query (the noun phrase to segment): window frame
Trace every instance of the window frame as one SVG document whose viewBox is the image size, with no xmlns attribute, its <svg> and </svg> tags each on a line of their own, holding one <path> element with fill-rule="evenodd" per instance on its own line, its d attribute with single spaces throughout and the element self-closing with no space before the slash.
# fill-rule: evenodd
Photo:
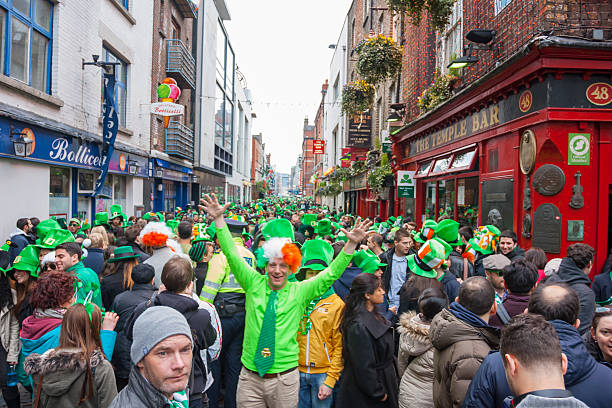
<svg viewBox="0 0 612 408">
<path fill-rule="evenodd" d="M 26 85 L 51 95 L 52 54 L 54 3 L 50 0 L 29 0 L 30 5 L 29 16 L 27 16 L 13 6 L 13 0 L 0 0 L 0 8 L 6 13 L 4 25 L 4 33 L 2 33 L 4 39 L 1 72 L 4 75 L 26 84 Z M 27 77 L 27 81 L 23 81 L 11 75 L 12 35 L 13 18 L 17 19 L 21 23 L 28 27 L 27 53 L 28 57 Z M 32 86 L 32 47 L 33 29 L 48 40 L 47 51 L 46 74 L 46 79 L 43 90 Z M 37 1 L 46 3 L 50 6 L 49 23 L 49 30 L 35 23 L 36 15 L 36 6 Z"/>
<path fill-rule="evenodd" d="M 218 49 L 223 35 L 223 63 L 219 58 L 222 50 L 217 49 L 215 58 L 216 70 L 215 80 L 216 84 L 216 90 L 215 99 L 221 99 L 220 105 L 223 117 L 217 118 L 217 112 L 215 112 L 215 146 L 214 165 L 215 169 L 231 176 L 233 172 L 233 161 L 234 139 L 235 128 L 234 121 L 236 112 L 235 89 L 235 53 L 232 47 L 226 30 L 220 19 L 217 23 L 217 36 L 216 43 Z M 217 127 L 222 133 L 221 141 L 217 142 Z M 222 67 L 223 72 L 219 72 Z M 222 63 L 223 67 L 218 66 Z"/>
<path fill-rule="evenodd" d="M 129 81 L 128 74 L 128 67 L 130 64 L 114 52 L 107 46 L 103 44 L 102 51 L 102 55 L 103 61 L 108 61 L 108 56 L 111 55 L 122 65 L 115 66 L 115 83 L 116 87 L 114 95 L 115 103 L 117 107 L 118 119 L 118 124 L 123 127 L 127 127 L 127 116 L 128 94 Z M 118 87 L 122 89 L 125 99 L 120 106 L 119 104 L 119 94 L 117 91 Z M 117 77 L 122 75 L 117 74 L 119 69 L 123 69 L 123 77 L 125 78 L 125 82 L 121 82 Z M 102 71 L 102 82 L 104 77 Z M 103 87 L 103 81 L 102 83 L 102 89 Z M 102 105 L 101 110 L 102 112 Z"/>
</svg>

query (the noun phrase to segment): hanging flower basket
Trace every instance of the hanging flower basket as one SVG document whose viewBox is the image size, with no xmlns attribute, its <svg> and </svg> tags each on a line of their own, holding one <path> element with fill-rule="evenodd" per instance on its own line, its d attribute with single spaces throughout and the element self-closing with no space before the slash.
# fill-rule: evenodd
<svg viewBox="0 0 612 408">
<path fill-rule="evenodd" d="M 434 82 L 431 86 L 424 90 L 417 100 L 417 104 L 422 113 L 432 110 L 452 96 L 451 83 L 459 77 L 453 74 L 455 73 L 443 74 L 439 71 L 436 70 Z"/>
<path fill-rule="evenodd" d="M 456 0 L 387 0 L 387 3 L 390 9 L 396 13 L 406 13 L 410 18 L 413 25 L 419 25 L 424 11 L 427 11 L 431 27 L 436 30 L 442 30 L 447 25 L 452 12 L 452 8 Z"/>
<path fill-rule="evenodd" d="M 356 66 L 358 72 L 365 81 L 373 84 L 377 84 L 395 76 L 401 70 L 402 64 L 402 50 L 394 40 L 381 34 L 369 38 L 365 41 L 358 45 L 355 49 L 358 55 Z"/>
<path fill-rule="evenodd" d="M 357 80 L 359 81 L 349 83 L 343 87 L 341 106 L 342 108 L 342 112 L 346 114 L 352 114 L 365 111 L 371 107 L 374 101 L 375 93 L 374 86 L 362 80 Z"/>
</svg>

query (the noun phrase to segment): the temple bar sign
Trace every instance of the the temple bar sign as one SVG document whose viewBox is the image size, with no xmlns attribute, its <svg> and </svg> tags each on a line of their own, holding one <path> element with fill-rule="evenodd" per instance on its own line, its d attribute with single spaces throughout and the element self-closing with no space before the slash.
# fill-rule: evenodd
<svg viewBox="0 0 612 408">
<path fill-rule="evenodd" d="M 499 108 L 498 104 L 494 104 L 459 121 L 438 131 L 411 141 L 408 156 L 413 156 L 436 148 L 450 143 L 456 140 L 464 138 L 483 131 L 500 123 L 499 114 Z"/>
</svg>

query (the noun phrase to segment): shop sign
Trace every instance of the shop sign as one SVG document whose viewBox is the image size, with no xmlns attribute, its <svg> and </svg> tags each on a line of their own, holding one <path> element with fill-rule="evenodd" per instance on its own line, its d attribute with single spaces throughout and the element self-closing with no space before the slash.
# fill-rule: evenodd
<svg viewBox="0 0 612 408">
<path fill-rule="evenodd" d="M 597 82 L 589 86 L 586 91 L 586 96 L 589 101 L 595 105 L 602 106 L 609 105 L 612 101 L 612 87 L 610 84 L 602 82 Z"/>
<path fill-rule="evenodd" d="M 389 130 L 385 129 L 386 130 L 382 130 L 382 152 L 385 153 L 392 153 L 392 142 L 389 135 Z"/>
<path fill-rule="evenodd" d="M 349 120 L 348 138 L 347 145 L 353 147 L 369 147 L 371 144 L 372 120 L 371 113 L 367 112 L 356 114 L 350 115 Z"/>
<path fill-rule="evenodd" d="M 397 198 L 415 198 L 415 181 L 414 177 L 416 172 L 414 171 L 397 171 L 397 179 L 398 191 Z"/>
<path fill-rule="evenodd" d="M 590 133 L 569 133 L 568 148 L 568 165 L 590 165 Z"/>
<path fill-rule="evenodd" d="M 313 154 L 324 154 L 325 152 L 325 141 L 323 140 L 314 140 L 313 143 Z"/>
<path fill-rule="evenodd" d="M 102 134 L 101 169 L 100 174 L 97 179 L 92 196 L 98 195 L 104 183 L 109 167 L 110 161 L 114 151 L 114 146 L 118 129 L 118 115 L 116 109 L 116 105 L 114 97 L 115 93 L 115 74 L 113 69 L 112 73 L 104 71 L 104 97 L 102 107 L 103 118 L 102 125 L 103 130 Z"/>
<path fill-rule="evenodd" d="M 162 116 L 178 116 L 184 114 L 184 105 L 182 105 L 170 102 L 159 102 L 151 104 L 151 113 Z"/>
</svg>

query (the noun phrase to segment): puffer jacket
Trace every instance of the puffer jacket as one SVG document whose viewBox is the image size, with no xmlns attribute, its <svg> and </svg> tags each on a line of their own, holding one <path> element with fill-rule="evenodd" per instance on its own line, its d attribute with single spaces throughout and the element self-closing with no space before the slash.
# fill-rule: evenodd
<svg viewBox="0 0 612 408">
<path fill-rule="evenodd" d="M 130 373 L 128 385 L 124 388 L 121 391 L 111 403 L 110 408 L 171 408 L 167 398 L 142 376 L 138 368 L 133 366 Z"/>
<path fill-rule="evenodd" d="M 332 389 L 338 380 L 343 369 L 342 348 L 342 337 L 340 329 L 344 307 L 344 303 L 337 294 L 332 295 L 317 302 L 310 315 L 311 328 L 305 336 L 299 329 L 297 335 L 299 350 L 298 370 L 303 373 L 316 374 L 327 373 L 324 383 Z"/>
<path fill-rule="evenodd" d="M 42 354 L 32 354 L 26 359 L 24 367 L 26 372 L 33 377 L 33 401 L 38 400 L 38 408 L 72 408 L 77 406 L 87 408 L 107 408 L 117 394 L 115 379 L 111 363 L 105 359 L 100 351 L 95 351 L 91 354 L 89 363 L 93 374 L 93 395 L 87 400 L 79 404 L 84 382 L 86 378 L 87 363 L 83 352 L 79 349 L 66 349 L 58 350 L 52 349 Z M 85 387 L 86 393 L 89 387 Z"/>
<path fill-rule="evenodd" d="M 6 361 L 14 362 L 18 361 L 21 344 L 19 337 L 19 322 L 12 312 L 11 308 L 5 307 L 0 310 L 0 341 L 2 346 L 7 352 Z M 14 305 L 16 301 L 16 294 L 15 290 L 11 289 L 11 290 Z"/>
<path fill-rule="evenodd" d="M 425 322 L 414 311 L 400 315 L 399 324 L 397 330 L 400 335 L 399 344 L 398 366 L 401 379 L 399 390 L 399 408 L 419 407 L 424 408 L 433 408 L 434 352 L 429 336 L 429 323 Z"/>
<path fill-rule="evenodd" d="M 434 354 L 434 375 L 433 394 L 436 408 L 456 408 L 461 406 L 470 383 L 482 362 L 491 349 L 497 348 L 499 344 L 499 330 L 489 326 L 483 327 L 476 327 L 457 317 L 449 310 L 445 309 L 433 318 L 430 328 L 430 338 L 435 349 Z"/>
</svg>

